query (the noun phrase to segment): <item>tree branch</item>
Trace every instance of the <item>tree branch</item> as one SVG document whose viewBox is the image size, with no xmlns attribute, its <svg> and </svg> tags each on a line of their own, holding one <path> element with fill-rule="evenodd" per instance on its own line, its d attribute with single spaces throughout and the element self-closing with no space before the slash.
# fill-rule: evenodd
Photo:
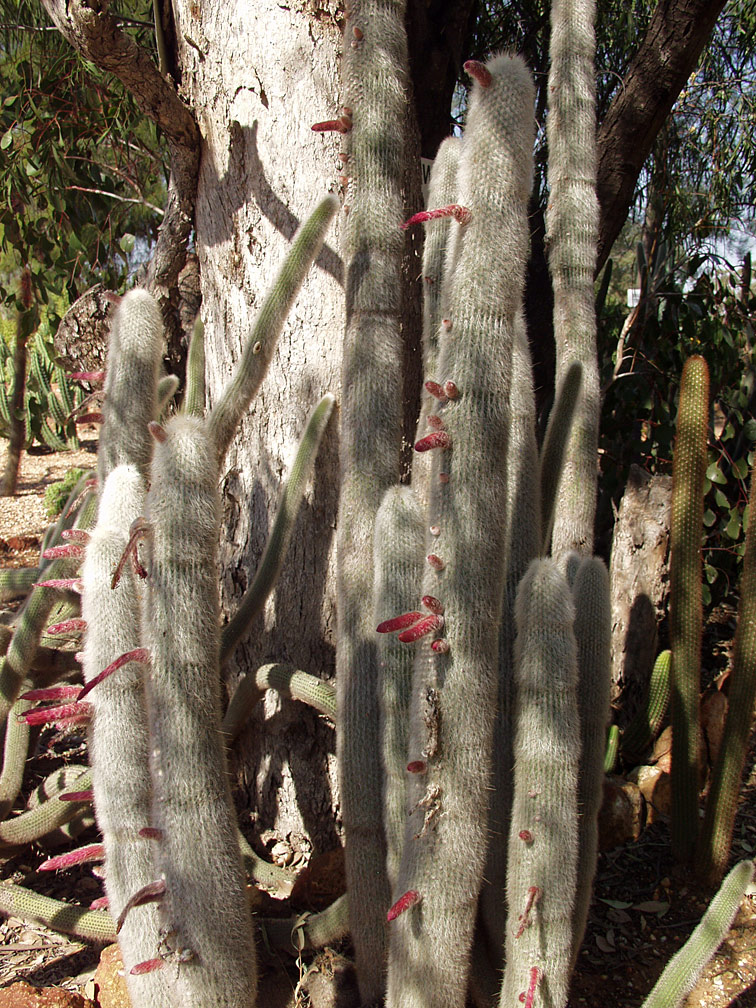
<svg viewBox="0 0 756 1008">
<path fill-rule="evenodd" d="M 175 359 L 183 332 L 178 321 L 176 287 L 178 275 L 186 262 L 186 248 L 193 221 L 199 167 L 200 141 L 199 129 L 190 109 L 181 101 L 172 82 L 160 73 L 152 58 L 121 30 L 117 19 L 108 13 L 105 0 L 42 0 L 43 5 L 56 26 L 71 45 L 84 57 L 118 78 L 132 94 L 140 110 L 157 124 L 167 139 L 170 154 L 171 172 L 166 208 L 147 276 L 147 286 L 160 302 L 168 332 L 169 354 Z"/>
<path fill-rule="evenodd" d="M 622 86 L 612 102 L 598 132 L 599 163 L 597 184 L 601 213 L 598 254 L 596 273 L 602 268 L 627 216 L 641 169 L 651 151 L 656 136 L 709 40 L 715 23 L 725 4 L 725 0 L 660 0 L 651 20 L 647 33 L 629 67 Z"/>
</svg>

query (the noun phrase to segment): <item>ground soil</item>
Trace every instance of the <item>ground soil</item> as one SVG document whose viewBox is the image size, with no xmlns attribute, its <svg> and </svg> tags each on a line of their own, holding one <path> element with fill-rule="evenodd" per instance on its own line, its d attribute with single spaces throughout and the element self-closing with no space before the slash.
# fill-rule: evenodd
<svg viewBox="0 0 756 1008">
<path fill-rule="evenodd" d="M 675 864 L 671 856 L 667 825 L 663 822 L 648 827 L 637 841 L 600 854 L 592 911 L 572 986 L 570 1008 L 589 1004 L 598 1008 L 634 1008 L 640 1006 L 672 954 L 683 943 L 701 917 L 710 896 L 697 888 L 695 877 Z M 94 998 L 93 973 L 99 957 L 99 946 L 63 937 L 42 926 L 11 917 L 0 921 L 0 1008 L 3 1004 L 2 989 L 19 979 L 37 986 L 58 984 Z M 0 567 L 36 565 L 41 539 L 48 521 L 41 503 L 46 486 L 63 475 L 70 466 L 93 467 L 95 443 L 91 435 L 80 453 L 62 455 L 24 455 L 18 497 L 0 500 Z M 756 1008 L 756 887 L 753 896 L 746 897 L 733 927 L 685 1004 L 690 1008 Z M 96 868 L 84 866 L 55 874 L 36 871 L 49 852 L 37 845 L 0 856 L 0 878 L 32 888 L 39 893 L 87 905 L 103 892 Z M 23 793 L 27 796 L 36 783 L 63 762 L 85 762 L 85 741 L 82 735 L 43 733 L 27 765 Z M 754 855 L 756 848 L 756 750 L 751 746 L 733 841 L 732 863 Z M 729 653 L 732 619 L 725 619 L 719 628 L 709 628 L 704 663 L 708 680 L 722 671 Z M 288 974 L 293 990 L 297 972 L 289 962 Z M 263 969 L 264 974 L 273 970 L 273 963 Z"/>
</svg>

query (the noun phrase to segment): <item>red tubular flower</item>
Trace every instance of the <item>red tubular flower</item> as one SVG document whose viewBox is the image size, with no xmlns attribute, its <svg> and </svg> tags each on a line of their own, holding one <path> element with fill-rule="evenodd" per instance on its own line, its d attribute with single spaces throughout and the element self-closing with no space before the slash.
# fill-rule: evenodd
<svg viewBox="0 0 756 1008">
<path fill-rule="evenodd" d="M 532 886 L 528 890 L 528 895 L 524 912 L 517 918 L 520 922 L 518 929 L 515 934 L 515 939 L 519 938 L 524 932 L 531 922 L 530 917 L 530 913 L 533 907 L 539 900 L 541 893 L 540 887 Z"/>
<path fill-rule="evenodd" d="M 436 448 L 446 449 L 450 447 L 451 443 L 450 435 L 445 430 L 437 430 L 425 436 L 415 443 L 414 448 L 415 452 L 424 452 Z"/>
<path fill-rule="evenodd" d="M 159 957 L 158 957 L 138 963 L 129 970 L 130 975 L 140 975 L 149 973 L 162 968 L 165 966 L 165 960 Z"/>
<path fill-rule="evenodd" d="M 443 638 L 438 638 L 431 643 L 431 649 L 438 654 L 444 654 L 449 652 L 450 648 L 449 642 Z"/>
<path fill-rule="evenodd" d="M 109 901 L 107 896 L 102 896 L 92 901 L 88 907 L 92 910 L 99 910 L 108 909 Z"/>
<path fill-rule="evenodd" d="M 84 547 L 75 543 L 69 543 L 67 544 L 50 547 L 43 551 L 42 557 L 46 559 L 69 558 L 80 558 L 84 556 Z"/>
<path fill-rule="evenodd" d="M 46 629 L 49 636 L 55 636 L 59 634 L 75 632 L 86 630 L 87 626 L 86 620 L 79 617 L 75 617 L 50 626 Z"/>
<path fill-rule="evenodd" d="M 449 399 L 455 399 L 459 396 L 459 391 L 457 385 L 452 381 L 446 381 L 443 386 L 445 395 Z"/>
<path fill-rule="evenodd" d="M 443 402 L 446 402 L 447 397 L 442 386 L 438 383 L 434 381 L 426 381 L 424 384 L 426 391 L 436 398 Z"/>
<path fill-rule="evenodd" d="M 102 382 L 105 378 L 105 370 L 99 371 L 84 371 L 72 372 L 67 375 L 67 379 L 91 382 Z"/>
<path fill-rule="evenodd" d="M 83 584 L 80 578 L 68 578 L 66 579 L 53 579 L 35 583 L 33 587 L 46 587 L 62 591 L 71 591 L 81 595 L 83 588 Z"/>
<path fill-rule="evenodd" d="M 67 792 L 58 796 L 59 800 L 69 802 L 93 802 L 94 798 L 94 794 L 91 789 L 74 792 Z"/>
<path fill-rule="evenodd" d="M 432 614 L 422 619 L 412 627 L 399 634 L 398 640 L 403 643 L 411 643 L 428 634 L 442 629 L 444 624 L 444 619 L 442 615 L 436 614 Z"/>
<path fill-rule="evenodd" d="M 471 211 L 466 207 L 456 204 L 452 204 L 444 207 L 431 210 L 418 212 L 399 226 L 405 230 L 416 224 L 429 222 L 428 221 L 441 218 L 452 217 L 459 223 L 463 225 L 468 224 L 472 218 Z"/>
<path fill-rule="evenodd" d="M 443 570 L 445 566 L 444 562 L 438 555 L 431 553 L 426 558 L 428 563 L 434 570 L 439 571 Z"/>
<path fill-rule="evenodd" d="M 433 613 L 438 614 L 443 614 L 444 610 L 443 604 L 436 598 L 430 595 L 422 596 L 422 602 L 423 606 Z"/>
<path fill-rule="evenodd" d="M 427 769 L 427 765 L 425 761 L 421 760 L 416 760 L 408 763 L 406 768 L 408 772 L 413 773 L 425 773 Z"/>
<path fill-rule="evenodd" d="M 524 996 L 520 994 L 520 999 L 524 1001 L 525 1008 L 533 1008 L 536 989 L 542 975 L 541 970 L 535 966 L 530 969 L 530 977 L 528 990 Z"/>
<path fill-rule="evenodd" d="M 162 840 L 164 835 L 161 829 L 154 827 L 144 827 L 139 830 L 139 836 L 143 838 Z"/>
<path fill-rule="evenodd" d="M 57 706 L 33 709 L 20 715 L 19 719 L 30 725 L 35 725 L 52 723 L 62 727 L 90 721 L 92 710 L 91 704 L 76 702 Z"/>
<path fill-rule="evenodd" d="M 79 416 L 75 419 L 75 423 L 79 425 L 88 424 L 101 424 L 105 422 L 104 414 L 101 412 L 89 412 L 91 413 L 86 413 Z"/>
<path fill-rule="evenodd" d="M 486 88 L 490 86 L 493 79 L 491 74 L 484 64 L 476 60 L 468 60 L 463 64 L 463 68 L 467 74 L 474 78 L 481 86 Z"/>
<path fill-rule="evenodd" d="M 77 699 L 80 701 L 97 685 L 124 665 L 133 662 L 138 662 L 145 663 L 149 662 L 150 656 L 149 650 L 145 648 L 137 648 L 123 654 L 118 657 L 81 689 Z"/>
<path fill-rule="evenodd" d="M 100 843 L 94 843 L 48 859 L 38 866 L 38 871 L 52 871 L 66 868 L 93 861 L 102 861 L 105 856 L 104 845 Z"/>
<path fill-rule="evenodd" d="M 409 890 L 400 897 L 387 912 L 387 922 L 391 922 L 407 910 L 420 902 L 422 898 L 418 892 L 414 890 Z"/>
<path fill-rule="evenodd" d="M 166 894 L 166 884 L 164 879 L 159 879 L 143 886 L 127 900 L 120 914 L 116 923 L 116 933 L 119 933 L 128 914 L 133 908 L 144 905 L 151 902 L 160 902 Z"/>
<path fill-rule="evenodd" d="M 311 130 L 317 132 L 325 132 L 334 131 L 344 134 L 350 131 L 352 127 L 351 117 L 343 114 L 340 118 L 316 123 L 311 126 Z"/>
<path fill-rule="evenodd" d="M 72 685 L 68 686 L 60 686 L 36 689 L 28 691 L 20 696 L 21 699 L 37 702 L 52 701 L 61 700 L 77 696 L 81 689 L 79 685 Z"/>
<path fill-rule="evenodd" d="M 380 623 L 376 629 L 378 633 L 388 633 L 403 629 L 412 626 L 423 617 L 423 613 L 416 611 L 412 611 L 400 615 L 387 620 Z"/>
</svg>

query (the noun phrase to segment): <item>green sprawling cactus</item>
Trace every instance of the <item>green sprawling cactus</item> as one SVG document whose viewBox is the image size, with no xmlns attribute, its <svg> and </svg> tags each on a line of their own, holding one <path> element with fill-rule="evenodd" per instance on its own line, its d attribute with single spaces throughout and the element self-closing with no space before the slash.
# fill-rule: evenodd
<svg viewBox="0 0 756 1008">
<path fill-rule="evenodd" d="M 756 694 L 756 540 L 755 521 L 751 517 L 747 528 L 740 591 L 740 598 L 725 726 L 716 764 L 713 771 L 697 853 L 699 869 L 710 882 L 720 879 L 727 865 L 739 791 L 752 723 L 752 716 Z M 752 470 L 750 489 L 750 514 L 754 514 L 756 506 L 753 495 L 755 484 Z"/>
<path fill-rule="evenodd" d="M 355 0 L 351 4 L 343 62 L 344 107 L 349 130 L 345 135 L 350 209 L 344 228 L 344 253 L 346 268 L 346 328 L 342 369 L 341 433 L 341 490 L 337 534 L 337 580 L 338 618 L 336 659 L 339 732 L 337 746 L 348 889 L 351 893 L 350 923 L 362 1000 L 367 1003 L 383 999 L 386 943 L 385 915 L 390 901 L 386 872 L 377 684 L 378 654 L 371 607 L 374 522 L 385 491 L 399 480 L 402 413 L 401 265 L 404 244 L 400 225 L 403 214 L 401 187 L 405 163 L 403 124 L 408 74 L 404 0 Z"/>
<path fill-rule="evenodd" d="M 672 679 L 671 710 L 673 737 L 672 750 L 672 842 L 676 857 L 688 861 L 692 856 L 698 832 L 698 772 L 700 657 L 703 621 L 701 587 L 704 478 L 707 464 L 706 443 L 709 408 L 709 368 L 702 357 L 695 356 L 686 360 L 681 381 L 674 458 L 670 534 L 670 643 L 672 654 Z"/>
<path fill-rule="evenodd" d="M 680 951 L 671 959 L 659 980 L 641 1008 L 678 1008 L 727 934 L 743 898 L 752 882 L 754 874 L 754 861 L 742 861 L 732 869 L 698 925 Z"/>
<path fill-rule="evenodd" d="M 658 655 L 652 670 L 646 701 L 621 736 L 621 749 L 624 757 L 630 761 L 641 758 L 643 754 L 657 736 L 667 712 L 670 696 L 670 677 L 672 654 L 668 649 Z"/>
</svg>

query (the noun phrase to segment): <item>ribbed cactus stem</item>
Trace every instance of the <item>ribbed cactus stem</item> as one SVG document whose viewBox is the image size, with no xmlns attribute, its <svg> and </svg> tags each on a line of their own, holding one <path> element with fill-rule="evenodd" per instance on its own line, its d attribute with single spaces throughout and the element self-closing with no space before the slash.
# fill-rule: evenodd
<svg viewBox="0 0 756 1008">
<path fill-rule="evenodd" d="M 159 906 L 167 944 L 182 963 L 172 987 L 176 1003 L 201 1008 L 254 1003 L 256 959 L 220 725 L 219 606 L 216 566 L 219 516 L 217 444 L 200 419 L 182 415 L 170 421 L 155 447 L 146 514 L 152 528 L 145 541 L 148 575 L 142 614 L 142 642 L 152 654 L 147 685 L 153 795 L 151 826 L 160 830 L 161 839 L 153 843 L 158 876 L 165 880 L 166 894 Z"/>
<path fill-rule="evenodd" d="M 78 816 L 85 809 L 89 807 L 91 803 L 87 801 L 78 802 L 61 800 L 60 795 L 53 795 L 33 808 L 0 824 L 0 846 L 5 845 L 11 846 L 31 843 L 59 828 Z M 91 786 L 91 778 L 87 769 L 79 772 L 77 780 L 63 791 L 86 789 Z"/>
<path fill-rule="evenodd" d="M 377 639 L 370 601 L 373 583 L 373 534 L 376 514 L 386 490 L 399 481 L 402 426 L 403 370 L 401 276 L 404 241 L 402 232 L 405 147 L 402 125 L 406 110 L 408 74 L 404 0 L 354 0 L 350 4 L 349 30 L 363 33 L 354 45 L 345 44 L 343 61 L 344 103 L 351 111 L 352 128 L 344 137 L 349 158 L 351 211 L 345 221 L 343 245 L 346 264 L 346 327 L 342 371 L 341 433 L 341 487 L 337 535 L 338 628 L 337 635 L 338 759 L 350 919 L 360 994 L 364 1003 L 383 1000 L 386 950 L 386 913 L 389 903 L 383 824 L 381 750 L 379 735 Z"/>
<path fill-rule="evenodd" d="M 235 615 L 223 630 L 221 642 L 221 663 L 225 661 L 248 630 L 256 615 L 260 612 L 276 583 L 285 558 L 308 481 L 311 475 L 321 440 L 331 415 L 335 401 L 333 395 L 327 393 L 320 401 L 309 418 L 288 477 L 266 546 L 253 579 L 243 596 Z"/>
<path fill-rule="evenodd" d="M 292 666 L 280 663 L 270 663 L 262 666 L 245 675 L 240 681 L 230 701 L 223 720 L 222 731 L 230 744 L 244 727 L 252 711 L 268 689 L 272 689 L 283 696 L 306 703 L 332 720 L 336 718 L 335 690 L 333 685 Z"/>
<path fill-rule="evenodd" d="M 115 941 L 116 936 L 115 923 L 112 917 L 107 911 L 91 910 L 41 895 L 26 888 L 8 883 L 3 881 L 0 885 L 0 912 L 28 921 L 37 921 L 60 932 L 104 943 Z"/>
<path fill-rule="evenodd" d="M 552 555 L 559 557 L 572 550 L 592 555 L 597 485 L 598 430 L 600 403 L 593 280 L 598 229 L 598 203 L 596 193 L 596 145 L 594 0 L 554 0 L 551 9 L 551 34 L 547 136 L 549 151 L 548 178 L 549 198 L 546 216 L 550 268 L 553 282 L 557 385 L 561 384 L 573 359 L 583 364 L 582 393 L 569 440 L 560 482 L 552 540 Z"/>
<path fill-rule="evenodd" d="M 422 795 L 415 795 L 408 801 L 409 715 L 414 651 L 392 634 L 384 634 L 379 641 L 380 695 L 380 724 L 383 747 L 384 785 L 384 823 L 386 832 L 388 877 L 392 891 L 396 882 L 404 839 L 407 808 Z M 412 490 L 406 487 L 393 487 L 387 491 L 376 518 L 374 549 L 375 575 L 373 599 L 375 621 L 380 622 L 391 614 L 408 608 L 417 601 L 417 586 L 421 583 L 425 561 L 425 525 L 422 512 Z"/>
<path fill-rule="evenodd" d="M 709 410 L 709 375 L 707 363 L 701 356 L 693 356 L 686 361 L 682 374 L 673 462 L 673 481 L 670 532 L 670 576 L 669 633 L 672 656 L 672 680 L 671 713 L 673 734 L 671 775 L 673 800 L 671 829 L 673 850 L 678 859 L 686 861 L 692 856 L 698 832 L 698 770 L 700 664 L 703 619 L 701 582 L 704 492 L 704 483 L 707 460 L 707 430 Z"/>
<path fill-rule="evenodd" d="M 465 225 L 449 296 L 450 330 L 442 332 L 438 370 L 448 402 L 439 402 L 439 413 L 451 440 L 451 448 L 434 451 L 427 548 L 445 562 L 442 571 L 427 567 L 423 590 L 443 603 L 445 649 L 433 651 L 421 641 L 415 675 L 411 753 L 428 752 L 424 796 L 408 820 L 403 860 L 395 892 L 417 891 L 423 900 L 391 923 L 388 1005 L 464 1005 L 478 892 L 482 881 L 488 836 L 486 826 L 493 731 L 498 689 L 499 629 L 506 568 L 506 464 L 510 417 L 510 389 L 515 317 L 520 308 L 528 250 L 527 201 L 531 186 L 534 90 L 530 75 L 522 59 L 499 55 L 486 64 L 493 80 L 489 88 L 473 85 L 459 171 L 460 201 L 471 210 L 471 221 Z M 429 731 L 438 741 L 429 744 Z"/>
<path fill-rule="evenodd" d="M 157 416 L 157 392 L 164 341 L 162 317 L 156 300 L 144 290 L 136 288 L 124 295 L 116 310 L 109 339 L 105 381 L 104 422 L 101 428 L 98 451 L 98 480 L 101 487 L 111 471 L 119 464 L 135 464 L 144 479 L 148 478 L 153 445 L 146 426 Z"/>
<path fill-rule="evenodd" d="M 703 970 L 725 937 L 732 924 L 741 902 L 752 883 L 754 874 L 754 863 L 750 860 L 739 862 L 730 872 L 699 923 L 685 944 L 670 961 L 641 1008 L 678 1008 L 695 985 Z"/>
<path fill-rule="evenodd" d="M 209 432 L 216 445 L 216 456 L 219 463 L 223 459 L 242 418 L 265 376 L 286 318 L 309 270 L 321 249 L 329 226 L 339 206 L 336 196 L 326 196 L 299 229 L 256 318 L 243 350 L 241 360 L 232 377 L 222 391 L 208 418 Z"/>
<path fill-rule="evenodd" d="M 577 706 L 577 648 L 573 631 L 574 607 L 572 595 L 556 559 L 534 560 L 520 586 L 516 602 L 514 735 L 514 795 L 509 840 L 505 972 L 499 1000 L 500 1008 L 516 1007 L 519 995 L 528 989 L 533 968 L 541 970 L 533 1004 L 539 1008 L 563 1008 L 567 1001 L 574 940 L 574 905 L 578 843 L 577 795 L 580 730 Z"/>
<path fill-rule="evenodd" d="M 650 678 L 647 696 L 644 704 L 639 710 L 621 736 L 621 748 L 624 758 L 629 761 L 640 759 L 656 737 L 661 727 L 668 709 L 670 696 L 671 651 L 665 650 L 658 655 L 654 664 Z"/>
<path fill-rule="evenodd" d="M 741 780 L 749 741 L 756 690 L 756 528 L 756 507 L 754 474 L 752 469 L 750 495 L 750 518 L 746 534 L 740 590 L 737 626 L 734 645 L 732 673 L 729 682 L 728 706 L 722 741 L 711 780 L 698 852 L 699 869 L 710 882 L 721 878 L 727 865 Z"/>
<path fill-rule="evenodd" d="M 546 556 L 549 552 L 558 499 L 557 495 L 564 466 L 567 448 L 571 435 L 582 383 L 583 367 L 580 361 L 574 360 L 570 364 L 558 387 L 553 407 L 550 413 L 541 451 L 539 465 L 541 489 L 541 551 Z"/>
<path fill-rule="evenodd" d="M 186 388 L 182 407 L 182 411 L 186 414 L 200 417 L 204 416 L 206 387 L 205 378 L 205 359 L 204 326 L 199 314 L 195 321 L 189 347 L 186 371 Z"/>
<path fill-rule="evenodd" d="M 149 744 L 144 684 L 148 671 L 143 662 L 130 662 L 103 679 L 87 695 L 94 711 L 89 733 L 89 749 L 97 821 L 105 848 L 105 883 L 110 914 L 117 920 L 133 895 L 158 876 L 152 841 L 139 833 L 151 823 L 152 787 L 149 770 Z M 91 534 L 82 571 L 84 586 L 81 611 L 88 624 L 83 654 L 84 680 L 88 685 L 98 680 L 103 670 L 122 654 L 132 652 L 140 645 L 140 609 L 143 586 L 127 565 L 115 589 L 111 587 L 112 577 L 127 544 L 131 524 L 144 510 L 145 484 L 136 465 L 118 465 L 110 472 L 102 489 L 97 525 Z M 151 903 L 130 910 L 118 935 L 130 996 L 136 1005 L 149 1003 L 157 1008 L 169 1008 L 172 1004 L 165 972 L 131 975 L 131 967 L 155 955 L 159 942 L 160 923 L 156 904 Z"/>
<path fill-rule="evenodd" d="M 612 625 L 609 576 L 603 561 L 596 557 L 584 558 L 579 568 L 572 589 L 576 614 L 574 628 L 578 651 L 578 702 L 580 726 L 580 765 L 578 795 L 578 851 L 577 876 L 573 923 L 573 966 L 576 961 L 585 931 L 598 855 L 598 816 L 603 797 L 604 765 L 606 750 L 607 727 L 610 717 L 610 698 L 611 676 L 610 654 Z"/>
</svg>

